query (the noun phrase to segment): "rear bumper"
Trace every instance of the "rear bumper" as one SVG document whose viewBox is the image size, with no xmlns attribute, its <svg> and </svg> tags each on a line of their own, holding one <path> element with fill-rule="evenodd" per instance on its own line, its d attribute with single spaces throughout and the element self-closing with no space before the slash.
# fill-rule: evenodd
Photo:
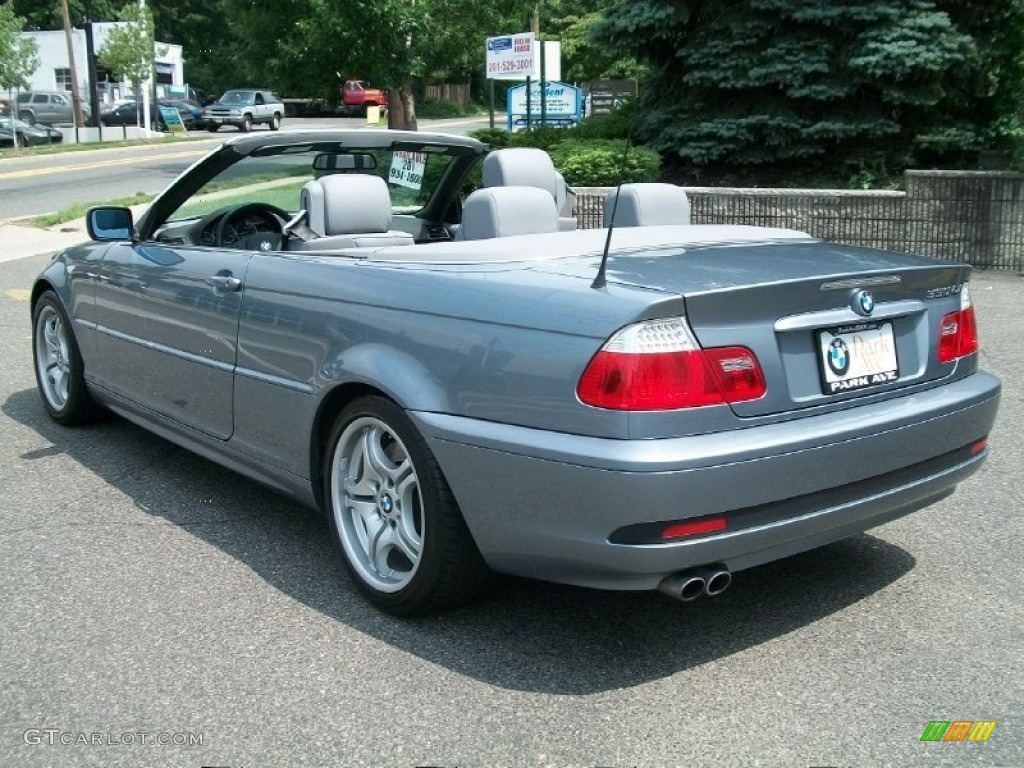
<svg viewBox="0 0 1024 768">
<path fill-rule="evenodd" d="M 697 565 L 720 562 L 737 571 L 851 536 L 937 501 L 978 468 L 986 453 L 972 454 L 968 447 L 989 433 L 998 408 L 999 380 L 981 371 L 960 381 L 905 397 L 831 413 L 710 435 L 656 440 L 617 440 L 577 436 L 428 413 L 411 414 L 433 449 L 485 559 L 497 571 L 579 585 L 618 589 L 651 589 L 669 573 Z M 626 544 L 609 541 L 623 527 L 708 516 L 726 515 L 730 527 L 718 533 L 667 543 Z"/>
</svg>

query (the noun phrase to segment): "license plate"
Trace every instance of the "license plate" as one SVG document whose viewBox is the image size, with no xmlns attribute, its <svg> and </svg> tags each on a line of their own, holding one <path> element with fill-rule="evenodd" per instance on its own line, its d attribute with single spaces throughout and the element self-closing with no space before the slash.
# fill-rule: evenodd
<svg viewBox="0 0 1024 768">
<path fill-rule="evenodd" d="M 835 328 L 819 330 L 818 337 L 822 381 L 824 394 L 836 394 L 897 381 L 899 374 L 893 327 L 890 322 L 876 323 L 861 323 Z"/>
</svg>

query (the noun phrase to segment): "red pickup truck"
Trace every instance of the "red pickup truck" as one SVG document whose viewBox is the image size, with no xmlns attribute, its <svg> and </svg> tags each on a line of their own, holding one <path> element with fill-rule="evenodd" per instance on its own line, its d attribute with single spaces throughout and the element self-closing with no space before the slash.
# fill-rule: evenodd
<svg viewBox="0 0 1024 768">
<path fill-rule="evenodd" d="M 381 107 L 383 113 L 388 105 L 388 95 L 386 91 L 371 87 L 366 81 L 358 80 L 346 80 L 341 87 L 341 108 L 343 113 L 349 115 L 365 115 L 367 107 L 374 106 Z"/>
</svg>

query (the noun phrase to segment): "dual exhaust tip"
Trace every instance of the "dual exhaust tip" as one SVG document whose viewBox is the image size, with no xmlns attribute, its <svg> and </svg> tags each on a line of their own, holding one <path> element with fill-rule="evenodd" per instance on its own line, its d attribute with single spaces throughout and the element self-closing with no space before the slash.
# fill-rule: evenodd
<svg viewBox="0 0 1024 768">
<path fill-rule="evenodd" d="M 716 564 L 691 569 L 672 574 L 664 578 L 658 585 L 658 590 L 667 595 L 683 602 L 690 602 L 704 595 L 711 597 L 718 595 L 725 591 L 731 583 L 732 578 L 731 573 L 724 565 Z"/>
</svg>

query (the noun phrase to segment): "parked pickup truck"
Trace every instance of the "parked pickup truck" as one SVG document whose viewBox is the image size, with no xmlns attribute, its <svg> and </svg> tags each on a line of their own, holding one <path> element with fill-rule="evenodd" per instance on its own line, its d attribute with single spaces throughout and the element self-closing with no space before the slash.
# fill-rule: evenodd
<svg viewBox="0 0 1024 768">
<path fill-rule="evenodd" d="M 233 125 L 243 132 L 248 132 L 256 124 L 267 124 L 273 132 L 279 129 L 284 111 L 284 106 L 279 97 L 268 89 L 252 88 L 230 90 L 224 93 L 218 101 L 204 108 L 202 114 L 202 120 L 210 132 L 216 132 L 222 125 Z"/>
<path fill-rule="evenodd" d="M 341 109 L 344 114 L 351 115 L 365 115 L 367 107 L 376 106 L 386 109 L 388 102 L 388 95 L 386 91 L 371 87 L 366 81 L 358 80 L 346 80 L 341 89 Z"/>
</svg>

